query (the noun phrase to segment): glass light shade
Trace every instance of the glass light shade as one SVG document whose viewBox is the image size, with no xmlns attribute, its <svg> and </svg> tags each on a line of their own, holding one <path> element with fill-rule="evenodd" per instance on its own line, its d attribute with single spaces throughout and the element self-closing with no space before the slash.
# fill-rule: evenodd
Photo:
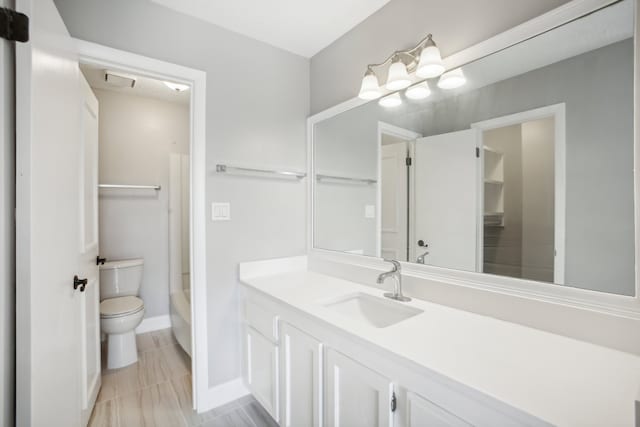
<svg viewBox="0 0 640 427">
<path fill-rule="evenodd" d="M 426 82 L 423 82 L 410 87 L 405 91 L 405 96 L 410 99 L 415 100 L 419 100 L 427 98 L 431 93 L 429 86 Z"/>
<path fill-rule="evenodd" d="M 377 102 L 382 106 L 385 107 L 396 107 L 402 104 L 402 101 L 398 93 L 395 93 L 382 98 Z"/>
<path fill-rule="evenodd" d="M 189 85 L 176 83 L 164 81 L 163 83 L 168 87 L 173 90 L 179 92 L 189 89 Z"/>
<path fill-rule="evenodd" d="M 381 93 L 378 80 L 374 72 L 368 71 L 363 78 L 360 90 L 358 97 L 365 100 L 372 100 L 380 97 L 382 93 Z"/>
<path fill-rule="evenodd" d="M 440 78 L 438 82 L 438 87 L 445 89 L 454 89 L 460 87 L 466 83 L 466 79 L 463 72 L 461 68 L 458 68 L 443 74 Z"/>
<path fill-rule="evenodd" d="M 389 68 L 388 76 L 386 84 L 386 88 L 390 90 L 399 90 L 403 89 L 407 87 L 411 84 L 411 80 L 408 74 L 406 66 L 401 60 L 397 59 L 396 58 Z"/>
<path fill-rule="evenodd" d="M 433 45 L 429 45 L 422 50 L 417 68 L 416 69 L 416 76 L 423 78 L 432 78 L 437 77 L 443 74 L 445 70 L 442 60 L 440 52 L 437 46 Z"/>
</svg>

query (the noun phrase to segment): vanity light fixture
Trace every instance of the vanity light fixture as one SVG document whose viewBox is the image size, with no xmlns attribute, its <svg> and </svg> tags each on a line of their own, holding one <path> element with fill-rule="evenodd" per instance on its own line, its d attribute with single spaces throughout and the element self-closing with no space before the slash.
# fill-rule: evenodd
<svg viewBox="0 0 640 427">
<path fill-rule="evenodd" d="M 393 60 L 388 72 L 388 76 L 386 86 L 386 88 L 392 91 L 399 90 L 403 89 L 407 87 L 411 84 L 411 80 L 408 73 L 406 65 L 401 61 L 400 57 L 396 55 Z"/>
<path fill-rule="evenodd" d="M 431 93 L 430 89 L 426 81 L 412 86 L 408 88 L 405 92 L 405 96 L 410 99 L 415 100 L 421 100 L 427 98 Z"/>
<path fill-rule="evenodd" d="M 163 83 L 168 87 L 173 90 L 177 92 L 181 92 L 186 90 L 189 89 L 189 85 L 164 81 Z"/>
<path fill-rule="evenodd" d="M 454 89 L 460 87 L 466 83 L 466 79 L 463 72 L 461 68 L 457 68 L 443 74 L 440 78 L 438 82 L 438 87 L 442 89 Z"/>
<path fill-rule="evenodd" d="M 411 85 L 412 79 L 409 75 L 415 71 L 418 77 L 427 78 L 434 78 L 440 76 L 445 70 L 439 50 L 432 38 L 432 34 L 429 34 L 411 49 L 397 51 L 393 53 L 381 63 L 368 65 L 367 70 L 362 80 L 361 89 L 358 96 L 362 99 L 368 100 L 375 99 L 383 94 L 379 85 L 378 79 L 373 69 L 391 64 L 388 71 L 388 76 L 385 88 L 392 91 L 403 89 Z"/>
<path fill-rule="evenodd" d="M 402 101 L 399 94 L 397 92 L 390 95 L 386 96 L 382 98 L 378 101 L 379 105 L 390 108 L 400 106 L 402 103 Z"/>
<path fill-rule="evenodd" d="M 379 85 L 378 79 L 372 69 L 368 69 L 362 81 L 361 88 L 359 94 L 359 98 L 367 100 L 372 100 L 378 98 L 382 95 Z"/>
</svg>

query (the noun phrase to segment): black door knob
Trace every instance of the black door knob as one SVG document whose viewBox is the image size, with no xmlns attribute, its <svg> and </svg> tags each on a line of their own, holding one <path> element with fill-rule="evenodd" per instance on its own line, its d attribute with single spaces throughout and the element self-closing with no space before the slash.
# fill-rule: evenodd
<svg viewBox="0 0 640 427">
<path fill-rule="evenodd" d="M 85 292 L 85 288 L 88 282 L 88 280 L 87 278 L 81 279 L 80 280 L 76 274 L 74 277 L 74 282 L 73 284 L 74 290 L 78 289 L 79 286 L 81 292 Z"/>
<path fill-rule="evenodd" d="M 96 265 L 104 265 L 106 261 L 106 258 L 102 258 L 98 255 L 97 257 L 96 255 Z"/>
</svg>

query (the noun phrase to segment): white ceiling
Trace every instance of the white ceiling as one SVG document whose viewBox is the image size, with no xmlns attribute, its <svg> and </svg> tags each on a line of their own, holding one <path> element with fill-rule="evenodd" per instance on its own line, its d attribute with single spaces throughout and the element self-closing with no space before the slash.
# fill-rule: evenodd
<svg viewBox="0 0 640 427">
<path fill-rule="evenodd" d="M 305 57 L 311 57 L 347 32 L 391 0 L 382 0 L 246 0 L 152 0 L 152 1 L 182 13 L 203 19 L 224 28 L 289 51 Z"/>
<path fill-rule="evenodd" d="M 160 80 L 118 72 L 117 70 L 110 70 L 117 74 L 130 77 L 135 78 L 136 82 L 133 88 L 113 86 L 105 81 L 105 68 L 92 65 L 80 64 L 80 68 L 91 87 L 97 89 L 106 90 L 133 95 L 157 99 L 165 101 L 188 105 L 190 101 L 190 90 L 179 92 L 170 89 Z"/>
</svg>

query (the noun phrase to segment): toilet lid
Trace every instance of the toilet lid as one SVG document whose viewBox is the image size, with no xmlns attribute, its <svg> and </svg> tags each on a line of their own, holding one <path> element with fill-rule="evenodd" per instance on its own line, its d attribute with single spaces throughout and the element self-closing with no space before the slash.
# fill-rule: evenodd
<svg viewBox="0 0 640 427">
<path fill-rule="evenodd" d="M 126 296 L 122 297 L 111 298 L 103 300 L 100 304 L 100 313 L 102 318 L 111 317 L 117 317 L 135 313 L 143 309 L 144 308 L 143 301 L 139 298 L 135 296 Z"/>
</svg>

